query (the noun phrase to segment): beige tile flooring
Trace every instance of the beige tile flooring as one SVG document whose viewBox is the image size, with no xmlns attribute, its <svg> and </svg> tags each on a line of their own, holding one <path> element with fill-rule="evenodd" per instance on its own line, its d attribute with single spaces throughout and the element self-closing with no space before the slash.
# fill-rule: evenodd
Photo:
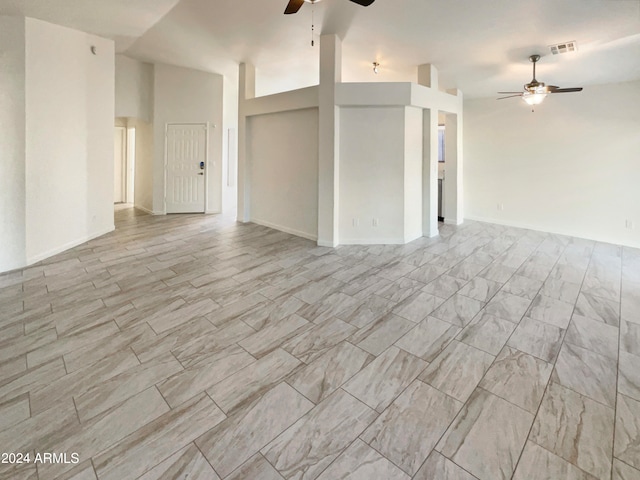
<svg viewBox="0 0 640 480">
<path fill-rule="evenodd" d="M 128 208 L 116 211 L 117 231 L 28 268 L 0 276 L 0 448 L 5 452 L 78 454 L 79 463 L 0 464 L 2 479 L 282 479 L 550 479 L 640 480 L 640 251 L 573 238 L 473 222 L 458 227 L 442 226 L 440 238 L 419 240 L 404 246 L 347 246 L 331 249 L 261 226 L 239 224 L 219 216 L 147 216 Z"/>
</svg>

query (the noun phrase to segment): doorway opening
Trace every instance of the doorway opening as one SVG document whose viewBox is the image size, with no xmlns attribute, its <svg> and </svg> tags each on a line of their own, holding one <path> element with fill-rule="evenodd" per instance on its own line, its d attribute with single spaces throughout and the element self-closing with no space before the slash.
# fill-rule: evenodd
<svg viewBox="0 0 640 480">
<path fill-rule="evenodd" d="M 126 121 L 116 121 L 116 125 L 114 129 L 114 204 L 134 204 L 135 168 L 135 128 L 126 126 Z"/>
<path fill-rule="evenodd" d="M 445 197 L 444 190 L 445 170 L 444 166 L 445 162 L 445 126 L 443 123 L 439 123 L 438 128 L 438 214 L 438 222 L 444 222 L 444 203 Z"/>
</svg>

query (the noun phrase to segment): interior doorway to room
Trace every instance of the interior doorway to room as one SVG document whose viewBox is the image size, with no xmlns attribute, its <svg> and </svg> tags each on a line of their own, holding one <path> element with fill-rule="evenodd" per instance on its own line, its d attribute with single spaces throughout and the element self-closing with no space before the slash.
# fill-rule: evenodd
<svg viewBox="0 0 640 480">
<path fill-rule="evenodd" d="M 134 194 L 135 154 L 135 129 L 122 126 L 115 126 L 114 133 L 114 204 L 129 203 L 134 204 Z"/>
<path fill-rule="evenodd" d="M 208 137 L 206 124 L 168 124 L 166 131 L 165 190 L 166 213 L 204 213 L 207 198 L 207 145 Z"/>
<path fill-rule="evenodd" d="M 125 203 L 126 197 L 126 174 L 126 128 L 116 126 L 114 133 L 114 203 Z"/>
<path fill-rule="evenodd" d="M 444 191 L 445 169 L 445 124 L 439 124 L 438 129 L 438 215 L 438 222 L 444 222 L 444 204 L 445 196 Z"/>
</svg>

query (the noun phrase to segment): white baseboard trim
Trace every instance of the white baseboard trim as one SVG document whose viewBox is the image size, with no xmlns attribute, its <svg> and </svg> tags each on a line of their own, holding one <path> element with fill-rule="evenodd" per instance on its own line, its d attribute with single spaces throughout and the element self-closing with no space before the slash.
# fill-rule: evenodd
<svg viewBox="0 0 640 480">
<path fill-rule="evenodd" d="M 155 213 L 151 210 L 145 207 L 139 205 L 135 205 L 134 203 L 134 208 L 142 211 L 146 213 L 151 215 L 155 215 Z"/>
<path fill-rule="evenodd" d="M 458 221 L 454 219 L 449 219 L 445 218 L 444 223 L 444 224 L 451 225 L 459 225 L 463 224 L 464 220 Z"/>
<path fill-rule="evenodd" d="M 263 226 L 277 230 L 297 236 L 311 240 L 317 241 L 317 235 L 309 234 L 309 233 L 276 224 L 258 219 L 252 218 L 249 223 L 254 223 Z"/>
<path fill-rule="evenodd" d="M 369 238 L 359 239 L 341 239 L 339 243 L 342 245 L 403 245 L 407 243 L 404 238 L 381 238 L 371 239 Z"/>
<path fill-rule="evenodd" d="M 416 240 L 422 237 L 422 232 L 413 232 L 415 233 L 409 235 L 405 235 L 404 242 L 406 244 Z"/>
<path fill-rule="evenodd" d="M 115 230 L 115 225 L 112 224 L 104 230 L 93 233 L 81 238 L 74 240 L 63 245 L 52 249 L 40 254 L 35 255 L 27 258 L 27 266 L 34 264 L 55 255 L 92 240 Z"/>
<path fill-rule="evenodd" d="M 522 222 L 511 222 L 493 218 L 477 216 L 468 216 L 466 219 L 480 222 L 525 229 L 536 231 L 538 232 L 555 234 L 587 239 L 597 241 L 604 241 L 593 238 L 590 238 L 574 233 L 567 231 L 560 231 L 545 229 L 539 226 L 536 226 Z"/>
<path fill-rule="evenodd" d="M 622 239 L 610 238 L 591 235 L 579 232 L 561 229 L 550 229 L 542 227 L 538 225 L 534 225 L 523 222 L 514 222 L 486 217 L 476 216 L 469 216 L 465 219 L 486 223 L 490 223 L 498 225 L 525 229 L 534 231 L 578 238 L 617 245 L 627 246 L 633 248 L 640 248 L 640 244 Z"/>
<path fill-rule="evenodd" d="M 479 222 L 497 224 L 495 225 L 509 226 L 517 228 L 523 228 L 542 232 L 549 233 L 555 233 L 562 234 L 559 232 L 550 232 L 547 230 L 542 230 L 541 228 L 532 226 L 525 223 L 517 222 L 506 222 L 502 220 L 493 218 L 477 216 L 466 216 L 466 220 L 478 221 Z"/>
<path fill-rule="evenodd" d="M 318 240 L 317 243 L 317 245 L 323 247 L 336 248 L 339 244 L 336 242 L 327 241 L 323 240 Z"/>
</svg>

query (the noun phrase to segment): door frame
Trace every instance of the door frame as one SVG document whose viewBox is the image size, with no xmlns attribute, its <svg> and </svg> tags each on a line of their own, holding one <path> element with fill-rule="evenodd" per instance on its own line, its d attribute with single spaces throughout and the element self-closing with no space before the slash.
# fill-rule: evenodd
<svg viewBox="0 0 640 480">
<path fill-rule="evenodd" d="M 135 172 L 136 150 L 136 129 L 132 126 L 126 126 L 126 160 L 125 164 L 126 168 L 125 181 L 125 202 L 131 204 L 135 204 Z"/>
<path fill-rule="evenodd" d="M 128 174 L 127 170 L 128 164 L 128 156 L 129 152 L 128 145 L 128 132 L 126 126 L 115 125 L 114 127 L 116 131 L 120 131 L 121 133 L 120 171 L 121 175 L 120 174 L 121 202 L 116 202 L 114 197 L 114 203 L 128 203 L 127 192 L 127 178 Z M 115 181 L 115 171 L 114 173 L 114 183 Z"/>
<path fill-rule="evenodd" d="M 167 215 L 167 206 L 168 162 L 168 131 L 170 126 L 202 126 L 205 130 L 205 152 L 204 187 L 204 197 L 203 214 L 207 213 L 208 200 L 209 190 L 208 186 L 209 182 L 209 128 L 210 122 L 169 122 L 165 124 L 164 147 L 164 184 L 163 195 L 164 214 Z"/>
</svg>

